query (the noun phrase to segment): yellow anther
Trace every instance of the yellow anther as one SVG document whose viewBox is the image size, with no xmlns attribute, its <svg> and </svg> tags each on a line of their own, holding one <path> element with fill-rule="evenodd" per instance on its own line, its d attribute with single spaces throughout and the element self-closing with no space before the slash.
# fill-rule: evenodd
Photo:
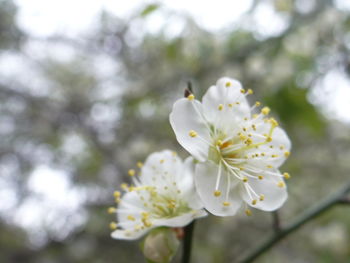
<svg viewBox="0 0 350 263">
<path fill-rule="evenodd" d="M 240 102 L 237 101 L 236 104 L 239 105 L 240 105 Z"/>
<path fill-rule="evenodd" d="M 242 134 L 239 135 L 240 140 L 244 141 L 247 137 Z"/>
<path fill-rule="evenodd" d="M 260 180 L 264 179 L 265 178 L 261 175 L 259 175 L 258 178 Z"/>
<path fill-rule="evenodd" d="M 122 194 L 118 191 L 115 191 L 113 194 L 114 197 L 120 197 L 121 195 Z"/>
<path fill-rule="evenodd" d="M 129 216 L 128 214 L 127 219 L 131 221 L 135 221 L 136 220 L 134 216 L 130 215 Z"/>
<path fill-rule="evenodd" d="M 256 126 L 257 125 L 253 124 L 251 125 L 254 131 L 256 131 Z"/>
<path fill-rule="evenodd" d="M 175 156 L 173 157 L 177 156 L 177 152 L 173 151 L 175 152 L 172 152 L 172 156 Z"/>
<path fill-rule="evenodd" d="M 118 226 L 116 222 L 111 222 L 109 225 L 110 229 L 113 230 L 117 229 Z"/>
<path fill-rule="evenodd" d="M 147 212 L 142 212 L 141 214 L 142 218 L 148 218 L 149 217 L 149 213 Z"/>
<path fill-rule="evenodd" d="M 261 156 L 265 156 L 266 155 L 263 151 L 261 154 Z"/>
<path fill-rule="evenodd" d="M 273 149 L 275 147 L 272 145 L 270 145 L 269 148 Z"/>
<path fill-rule="evenodd" d="M 284 147 L 286 146 L 282 145 L 279 147 L 281 151 L 282 150 L 286 148 Z"/>
<path fill-rule="evenodd" d="M 248 89 L 247 92 L 247 93 L 251 95 L 252 94 L 254 93 L 252 89 Z"/>
<path fill-rule="evenodd" d="M 149 218 L 142 218 L 141 220 L 145 227 L 151 227 L 152 225 L 152 223 L 147 219 Z"/>
<path fill-rule="evenodd" d="M 244 169 L 243 167 L 239 167 L 239 168 L 242 172 Z"/>
<path fill-rule="evenodd" d="M 122 183 L 121 186 L 122 189 L 126 191 L 129 189 L 128 185 L 126 183 Z"/>
<path fill-rule="evenodd" d="M 276 127 L 280 124 L 273 118 L 271 118 L 270 120 L 270 124 L 271 123 L 273 127 Z"/>
<path fill-rule="evenodd" d="M 246 132 L 247 130 L 247 128 L 243 127 L 242 130 Z"/>
<path fill-rule="evenodd" d="M 247 121 L 249 119 L 246 117 L 244 117 L 244 121 Z"/>
<path fill-rule="evenodd" d="M 129 177 L 130 176 L 134 176 L 135 174 L 135 170 L 134 169 L 130 169 L 128 172 Z"/>
<path fill-rule="evenodd" d="M 270 136 L 269 135 L 266 139 L 266 142 L 271 142 L 272 141 L 272 137 Z"/>
<path fill-rule="evenodd" d="M 229 102 L 228 107 L 232 108 L 234 106 L 232 105 L 234 104 L 230 103 Z"/>
<path fill-rule="evenodd" d="M 241 89 L 240 92 L 243 94 L 246 92 L 245 89 Z"/>
<path fill-rule="evenodd" d="M 144 165 L 143 164 L 142 162 L 137 162 L 137 167 L 140 168 Z"/>
<path fill-rule="evenodd" d="M 258 157 L 260 155 L 257 153 L 256 152 L 255 157 Z"/>
<path fill-rule="evenodd" d="M 226 206 L 224 207 L 230 206 L 230 202 L 225 201 L 224 203 L 223 201 L 223 206 Z"/>
<path fill-rule="evenodd" d="M 281 181 L 277 183 L 277 186 L 281 188 L 285 187 L 285 183 L 282 181 Z"/>
<path fill-rule="evenodd" d="M 291 152 L 287 151 L 285 153 L 284 151 L 284 156 L 287 157 L 289 157 L 290 153 Z"/>
<path fill-rule="evenodd" d="M 291 177 L 289 173 L 285 172 L 284 174 L 283 172 L 283 177 L 286 179 L 290 179 L 290 177 Z"/>
<path fill-rule="evenodd" d="M 220 147 L 220 145 L 221 147 L 223 143 L 222 140 L 217 140 L 216 145 Z"/>
<path fill-rule="evenodd" d="M 259 198 L 260 201 L 262 201 L 266 198 L 265 197 L 262 193 Z"/>
<path fill-rule="evenodd" d="M 242 181 L 245 183 L 248 182 L 248 178 L 247 177 L 243 177 Z"/>
<path fill-rule="evenodd" d="M 271 165 L 267 165 L 267 168 L 273 168 L 273 166 Z"/>
<path fill-rule="evenodd" d="M 223 104 L 219 104 L 218 109 L 220 112 L 223 108 Z"/>
<path fill-rule="evenodd" d="M 221 196 L 221 191 L 217 190 L 215 191 L 214 192 L 214 196 L 217 197 Z"/>
<path fill-rule="evenodd" d="M 273 158 L 277 158 L 279 156 L 275 154 L 272 154 L 271 157 Z"/>
<path fill-rule="evenodd" d="M 166 160 L 162 159 L 160 161 L 161 164 L 165 162 L 164 161 Z"/>
<path fill-rule="evenodd" d="M 225 86 L 227 87 L 231 87 L 232 85 L 232 83 L 230 82 L 226 82 Z"/>
<path fill-rule="evenodd" d="M 195 98 L 196 97 L 192 94 L 191 94 L 187 97 L 189 101 L 193 101 Z"/>
<path fill-rule="evenodd" d="M 175 208 L 176 206 L 176 204 L 174 200 L 170 200 L 168 203 L 167 207 L 171 209 Z"/>
<path fill-rule="evenodd" d="M 262 104 L 258 101 L 256 101 L 255 103 L 255 107 L 256 105 L 257 107 L 261 105 Z"/>
<path fill-rule="evenodd" d="M 190 130 L 189 132 L 189 136 L 193 138 L 197 136 L 197 132 L 193 131 L 195 130 Z"/>
<path fill-rule="evenodd" d="M 270 108 L 269 107 L 265 107 L 261 109 L 261 113 L 264 115 L 268 115 L 270 111 Z"/>
<path fill-rule="evenodd" d="M 253 142 L 251 138 L 249 138 L 244 142 L 248 145 L 251 145 Z"/>
<path fill-rule="evenodd" d="M 254 119 L 258 117 L 258 114 L 254 114 L 252 115 L 253 119 Z"/>
<path fill-rule="evenodd" d="M 252 134 L 250 133 L 249 132 L 248 137 L 252 137 Z"/>
<path fill-rule="evenodd" d="M 252 214 L 252 213 L 250 209 L 246 209 L 245 212 L 247 216 L 251 216 Z"/>
<path fill-rule="evenodd" d="M 252 205 L 256 205 L 257 204 L 257 200 L 255 199 L 253 199 L 251 203 Z"/>
<path fill-rule="evenodd" d="M 109 214 L 112 214 L 116 212 L 116 208 L 114 207 L 109 207 L 107 211 Z"/>
</svg>

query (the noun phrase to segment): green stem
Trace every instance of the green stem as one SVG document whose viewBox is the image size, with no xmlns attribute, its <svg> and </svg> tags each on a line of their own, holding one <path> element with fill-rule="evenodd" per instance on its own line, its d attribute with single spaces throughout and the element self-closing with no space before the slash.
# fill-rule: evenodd
<svg viewBox="0 0 350 263">
<path fill-rule="evenodd" d="M 336 204 L 344 204 L 346 199 L 346 195 L 350 192 L 350 181 L 348 184 L 337 192 L 329 197 L 326 198 L 314 206 L 310 208 L 303 213 L 293 222 L 282 228 L 254 250 L 242 260 L 239 262 L 246 263 L 252 262 L 268 250 L 285 237 L 300 227 L 314 218 L 318 216 Z"/>
<path fill-rule="evenodd" d="M 185 227 L 184 231 L 185 233 L 183 244 L 183 250 L 182 263 L 188 263 L 190 262 L 192 243 L 192 239 L 195 223 L 195 221 L 192 222 L 192 223 Z"/>
</svg>

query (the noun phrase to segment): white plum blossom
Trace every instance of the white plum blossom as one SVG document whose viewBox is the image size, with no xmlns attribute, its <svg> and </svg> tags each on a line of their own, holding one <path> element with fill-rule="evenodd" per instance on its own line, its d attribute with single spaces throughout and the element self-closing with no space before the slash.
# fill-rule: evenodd
<svg viewBox="0 0 350 263">
<path fill-rule="evenodd" d="M 193 94 L 175 102 L 170 117 L 170 122 L 179 143 L 199 162 L 195 169 L 195 185 L 206 209 L 215 215 L 222 216 L 234 215 L 241 206 L 244 200 L 247 215 L 251 214 L 248 206 L 267 211 L 276 210 L 284 203 L 288 196 L 284 180 L 289 178 L 289 173 L 281 173 L 278 169 L 290 154 L 291 143 L 284 130 L 279 127 L 276 120 L 268 117 L 270 109 L 265 107 L 255 113 L 255 109 L 261 105 L 258 101 L 251 108 L 246 97 L 254 92 L 250 89 L 244 90 L 241 84 L 236 80 L 224 77 L 218 80 L 216 85 L 210 87 L 203 97 L 202 102 L 195 99 Z"/>
<path fill-rule="evenodd" d="M 146 160 L 144 165 L 137 163 L 141 169 L 138 175 L 135 170 L 129 170 L 129 175 L 132 177 L 133 183 L 132 187 L 122 183 L 122 188 L 127 192 L 123 195 L 117 190 L 114 195 L 118 204 L 117 208 L 113 207 L 109 209 L 109 213 L 116 213 L 118 223 L 111 223 L 111 228 L 114 229 L 111 236 L 116 239 L 137 239 L 154 228 L 162 226 L 175 228 L 185 226 L 196 218 L 202 217 L 208 214 L 201 208 L 204 208 L 194 188 L 193 176 L 194 170 L 194 163 L 192 157 L 188 157 L 184 162 L 178 157 L 176 153 L 165 149 L 164 151 L 151 154 Z"/>
</svg>

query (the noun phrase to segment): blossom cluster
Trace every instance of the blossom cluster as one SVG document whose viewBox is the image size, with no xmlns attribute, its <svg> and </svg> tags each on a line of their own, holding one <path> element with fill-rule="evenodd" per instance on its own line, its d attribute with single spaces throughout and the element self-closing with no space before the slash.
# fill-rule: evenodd
<svg viewBox="0 0 350 263">
<path fill-rule="evenodd" d="M 185 226 L 195 219 L 207 215 L 207 211 L 216 216 L 233 216 L 243 206 L 247 215 L 251 215 L 250 207 L 266 211 L 272 211 L 281 207 L 288 197 L 285 181 L 291 176 L 286 172 L 282 173 L 279 168 L 290 154 L 291 143 L 287 135 L 274 118 L 269 117 L 270 109 L 266 107 L 261 107 L 261 103 L 257 102 L 252 106 L 248 103 L 247 96 L 253 93 L 252 89 L 245 90 L 237 80 L 225 77 L 218 80 L 216 84 L 210 87 L 199 102 L 192 93 L 186 98 L 178 99 L 174 104 L 170 116 L 170 123 L 178 142 L 191 155 L 184 162 L 174 152 L 167 150 L 151 154 L 147 159 L 144 164 L 138 163 L 140 171 L 130 170 L 129 174 L 132 179 L 132 185 L 121 185 L 126 193 L 122 195 L 118 190 L 114 194 L 118 204 L 117 208 L 110 208 L 109 212 L 116 213 L 118 222 L 110 224 L 113 229 L 112 237 L 118 239 L 137 239 L 154 228 L 163 226 L 172 228 L 176 228 Z"/>
</svg>

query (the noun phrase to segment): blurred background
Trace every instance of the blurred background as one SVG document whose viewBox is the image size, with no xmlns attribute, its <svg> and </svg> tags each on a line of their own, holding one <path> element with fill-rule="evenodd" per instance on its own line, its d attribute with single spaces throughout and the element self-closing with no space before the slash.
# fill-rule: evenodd
<svg viewBox="0 0 350 263">
<path fill-rule="evenodd" d="M 177 150 L 182 157 L 187 156 L 177 143 L 168 121 L 168 115 L 175 100 L 181 97 L 188 81 L 192 82 L 195 94 L 199 98 L 221 75 L 239 79 L 245 87 L 255 91 L 251 99 L 261 101 L 272 109 L 272 114 L 288 132 L 293 143 L 292 154 L 281 170 L 291 172 L 292 178 L 288 184 L 290 197 L 280 212 L 282 222 L 289 222 L 297 215 L 350 180 L 350 2 L 346 0 L 318 0 L 174 1 L 66 0 L 56 1 L 34 0 L 0 0 L 0 150 L 0 262 L 32 263 L 81 262 L 144 262 L 137 242 L 116 241 L 110 238 L 109 222 L 116 219 L 106 213 L 107 207 L 113 205 L 113 192 L 123 181 L 127 181 L 127 170 L 134 167 L 151 152 L 168 148 Z M 350 207 L 341 206 L 332 209 L 291 235 L 255 262 L 350 262 Z M 272 213 L 253 211 L 253 217 L 246 217 L 243 210 L 237 216 L 227 218 L 207 217 L 196 224 L 193 256 L 193 262 L 234 262 L 272 234 Z"/>
</svg>

